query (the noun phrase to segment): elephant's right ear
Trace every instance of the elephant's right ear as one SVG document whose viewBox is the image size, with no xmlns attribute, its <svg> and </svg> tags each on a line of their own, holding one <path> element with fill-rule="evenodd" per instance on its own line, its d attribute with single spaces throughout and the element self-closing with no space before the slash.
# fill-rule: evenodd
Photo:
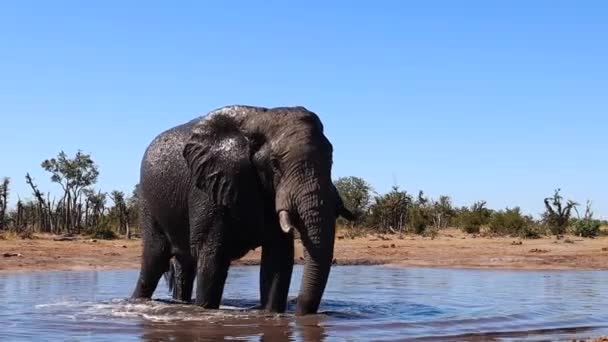
<svg viewBox="0 0 608 342">
<path fill-rule="evenodd" d="M 193 183 L 204 192 L 218 205 L 230 205 L 235 203 L 239 195 L 238 191 L 240 187 L 256 185 L 255 171 L 251 162 L 251 147 L 248 139 L 240 130 L 232 118 L 224 115 L 214 115 L 203 120 L 195 126 L 192 133 L 183 150 L 183 155 L 189 168 Z"/>
</svg>

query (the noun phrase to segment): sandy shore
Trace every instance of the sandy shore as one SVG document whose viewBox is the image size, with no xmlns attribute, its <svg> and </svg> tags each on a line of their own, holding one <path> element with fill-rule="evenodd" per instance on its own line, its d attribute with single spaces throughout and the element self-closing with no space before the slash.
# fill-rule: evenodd
<svg viewBox="0 0 608 342">
<path fill-rule="evenodd" d="M 342 265 L 362 265 L 387 264 L 406 267 L 411 266 L 463 268 L 514 269 L 525 270 L 559 270 L 570 269 L 593 270 L 608 270 L 608 237 L 590 239 L 568 236 L 558 240 L 554 236 L 533 240 L 523 240 L 515 238 L 497 238 L 475 237 L 452 229 L 443 231 L 434 239 L 417 236 L 370 235 L 353 239 L 344 237 L 339 233 L 336 241 L 335 264 Z M 141 256 L 141 240 L 93 240 L 83 237 L 73 241 L 54 241 L 53 236 L 39 235 L 34 239 L 16 239 L 0 240 L 0 273 L 8 272 L 107 269 L 138 269 Z M 232 264 L 242 264 L 254 265 L 259 263 L 261 250 L 257 249 Z M 300 242 L 296 241 L 296 263 L 302 263 L 302 248 Z"/>
</svg>

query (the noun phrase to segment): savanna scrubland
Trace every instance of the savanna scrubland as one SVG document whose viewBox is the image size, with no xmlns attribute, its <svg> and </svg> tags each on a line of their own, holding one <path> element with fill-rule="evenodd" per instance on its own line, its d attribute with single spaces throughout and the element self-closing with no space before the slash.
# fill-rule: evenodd
<svg viewBox="0 0 608 342">
<path fill-rule="evenodd" d="M 563 198 L 559 189 L 540 200 L 546 209 L 538 220 L 517 208 L 490 209 L 483 200 L 461 207 L 455 207 L 449 195 L 431 199 L 421 191 L 413 195 L 395 185 L 388 193 L 378 194 L 363 178 L 351 176 L 338 178 L 334 182 L 346 205 L 358 218 L 351 223 L 339 218 L 334 264 L 381 264 L 413 266 L 530 269 L 608 269 L 608 222 L 595 219 L 590 200 L 583 203 Z M 71 157 L 63 152 L 40 163 L 60 192 L 60 197 L 51 197 L 49 189 L 41 189 L 28 172 L 23 179 L 31 189 L 31 194 L 11 194 L 11 179 L 3 178 L 0 187 L 0 271 L 28 271 L 138 268 L 141 255 L 139 233 L 137 184 L 130 195 L 117 190 L 103 191 L 95 187 L 100 171 L 90 155 L 80 151 Z M 260 249 L 252 251 L 234 264 L 257 264 L 260 259 Z M 302 262 L 303 257 L 301 245 L 296 241 L 296 263 Z"/>
</svg>

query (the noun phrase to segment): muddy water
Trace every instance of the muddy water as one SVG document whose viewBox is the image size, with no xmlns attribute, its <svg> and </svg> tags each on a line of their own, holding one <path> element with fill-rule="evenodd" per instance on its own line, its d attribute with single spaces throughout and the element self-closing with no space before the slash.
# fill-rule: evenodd
<svg viewBox="0 0 608 342">
<path fill-rule="evenodd" d="M 319 315 L 297 318 L 292 315 L 294 304 L 292 299 L 288 313 L 281 315 L 262 314 L 254 309 L 258 299 L 258 267 L 231 267 L 221 311 L 206 311 L 194 306 L 170 303 L 166 285 L 162 279 L 153 302 L 133 303 L 124 300 L 131 293 L 138 271 L 44 272 L 0 275 L 0 341 L 39 340 L 86 341 L 191 341 L 195 340 L 296 341 L 327 341 L 428 340 L 567 340 L 608 335 L 608 272 L 572 271 L 530 272 L 411 268 L 395 268 L 375 266 L 338 266 L 333 268 Z M 301 268 L 296 266 L 289 297 L 294 298 L 299 287 Z"/>
</svg>

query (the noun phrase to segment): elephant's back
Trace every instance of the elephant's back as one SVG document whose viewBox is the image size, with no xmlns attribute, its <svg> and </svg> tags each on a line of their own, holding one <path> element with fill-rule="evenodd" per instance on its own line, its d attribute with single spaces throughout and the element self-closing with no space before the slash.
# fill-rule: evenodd
<svg viewBox="0 0 608 342">
<path fill-rule="evenodd" d="M 186 168 L 186 163 L 182 156 L 182 152 L 186 142 L 189 138 L 192 130 L 199 118 L 191 121 L 169 129 L 157 135 L 148 146 L 144 154 L 141 166 L 142 178 L 144 174 L 153 173 L 157 171 L 164 171 L 173 170 L 176 167 L 181 168 Z"/>
<path fill-rule="evenodd" d="M 192 129 L 201 118 L 197 118 L 188 122 L 169 129 L 157 135 L 148 146 L 141 161 L 140 178 L 140 196 L 150 211 L 161 224 L 165 221 L 174 221 L 183 217 L 187 217 L 187 200 L 190 189 L 190 177 L 186 162 L 182 155 L 183 148 L 190 137 Z"/>
</svg>

